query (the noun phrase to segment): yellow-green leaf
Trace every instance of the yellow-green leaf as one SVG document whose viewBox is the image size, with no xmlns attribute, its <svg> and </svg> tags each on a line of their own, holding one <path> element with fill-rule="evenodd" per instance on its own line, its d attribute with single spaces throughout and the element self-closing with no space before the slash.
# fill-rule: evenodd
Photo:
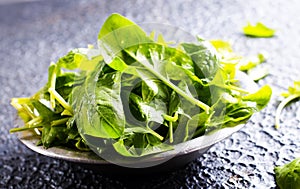
<svg viewBox="0 0 300 189">
<path fill-rule="evenodd" d="M 263 24 L 264 23 L 259 22 L 255 25 L 251 25 L 249 22 L 248 25 L 243 28 L 243 31 L 245 35 L 253 37 L 273 37 L 275 34 L 275 30 L 268 27 Z"/>
</svg>

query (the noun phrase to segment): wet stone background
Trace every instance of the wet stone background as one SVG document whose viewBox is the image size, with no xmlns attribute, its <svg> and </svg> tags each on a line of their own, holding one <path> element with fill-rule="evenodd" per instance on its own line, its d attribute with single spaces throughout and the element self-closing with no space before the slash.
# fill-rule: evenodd
<svg viewBox="0 0 300 189">
<path fill-rule="evenodd" d="M 282 113 L 282 126 L 279 130 L 274 129 L 274 113 L 280 99 L 279 94 L 292 84 L 293 80 L 299 79 L 300 41 L 300 3 L 296 0 L 287 1 L 275 0 L 255 0 L 249 1 L 227 0 L 194 1 L 190 0 L 173 0 L 159 1 L 135 0 L 120 1 L 116 0 L 105 1 L 89 0 L 47 0 L 31 2 L 0 4 L 0 146 L 0 188 L 275 188 L 273 166 L 281 165 L 300 155 L 300 101 L 290 104 Z M 257 83 L 261 86 L 267 83 L 273 87 L 274 94 L 269 106 L 260 113 L 255 115 L 243 129 L 212 147 L 206 154 L 179 170 L 159 176 L 151 175 L 144 177 L 118 177 L 99 172 L 94 172 L 82 166 L 59 160 L 46 157 L 33 152 L 20 143 L 15 134 L 9 134 L 8 130 L 14 126 L 15 111 L 9 104 L 11 97 L 29 96 L 45 84 L 47 77 L 47 68 L 50 63 L 73 48 L 84 47 L 88 44 L 95 44 L 98 31 L 106 18 L 114 11 L 124 15 L 138 23 L 153 22 L 170 24 L 208 39 L 219 39 L 230 40 L 233 44 L 235 50 L 243 55 L 254 55 L 264 50 L 269 54 L 267 63 L 270 67 L 270 75 Z M 260 21 L 277 30 L 275 37 L 266 39 L 248 38 L 242 35 L 241 29 L 249 21 L 253 23 Z"/>
</svg>

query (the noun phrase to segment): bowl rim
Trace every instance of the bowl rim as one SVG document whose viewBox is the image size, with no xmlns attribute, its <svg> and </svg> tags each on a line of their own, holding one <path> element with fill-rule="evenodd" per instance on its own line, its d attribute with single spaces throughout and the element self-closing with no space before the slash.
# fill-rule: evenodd
<svg viewBox="0 0 300 189">
<path fill-rule="evenodd" d="M 42 146 L 37 146 L 36 144 L 40 139 L 38 135 L 31 131 L 24 131 L 17 136 L 21 142 L 26 146 L 33 151 L 46 156 L 53 158 L 74 162 L 86 164 L 96 164 L 101 165 L 112 164 L 102 158 L 92 151 L 82 151 L 67 147 L 63 146 L 59 146 L 51 147 L 47 149 Z M 161 161 L 167 158 L 186 155 L 193 152 L 203 150 L 212 146 L 228 137 L 242 128 L 246 124 L 241 124 L 234 127 L 223 128 L 213 132 L 206 135 L 201 136 L 188 141 L 174 145 L 174 149 L 169 151 L 164 152 L 151 155 L 142 161 L 149 162 Z"/>
</svg>

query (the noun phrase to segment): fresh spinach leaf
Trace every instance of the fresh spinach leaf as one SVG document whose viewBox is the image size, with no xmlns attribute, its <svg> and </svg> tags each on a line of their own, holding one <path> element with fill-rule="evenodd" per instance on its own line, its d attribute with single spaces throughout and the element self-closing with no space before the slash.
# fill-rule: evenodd
<svg viewBox="0 0 300 189">
<path fill-rule="evenodd" d="M 270 99 L 272 94 L 272 90 L 270 86 L 268 85 L 262 86 L 259 90 L 254 93 L 250 94 L 247 95 L 242 97 L 243 100 L 246 101 L 256 102 L 256 106 L 258 109 L 259 110 L 263 109 L 268 103 Z"/>
<path fill-rule="evenodd" d="M 270 28 L 266 26 L 262 23 L 261 22 L 257 22 L 256 25 L 251 25 L 249 22 L 248 25 L 243 28 L 243 31 L 245 35 L 253 37 L 273 37 L 275 34 L 275 30 Z"/>
<path fill-rule="evenodd" d="M 218 62 L 216 59 L 216 55 L 212 52 L 208 46 L 207 42 L 201 42 L 199 41 L 200 44 L 183 43 L 182 45 L 186 53 L 190 56 L 193 61 L 193 63 L 195 71 L 194 71 L 197 77 L 203 80 L 203 79 L 207 82 L 214 77 L 216 73 L 220 66 L 219 67 Z"/>
<path fill-rule="evenodd" d="M 274 168 L 275 175 L 277 186 L 281 189 L 289 188 L 290 189 L 299 189 L 300 187 L 300 158 L 297 158 L 292 161 L 282 166 L 278 166 Z"/>
</svg>

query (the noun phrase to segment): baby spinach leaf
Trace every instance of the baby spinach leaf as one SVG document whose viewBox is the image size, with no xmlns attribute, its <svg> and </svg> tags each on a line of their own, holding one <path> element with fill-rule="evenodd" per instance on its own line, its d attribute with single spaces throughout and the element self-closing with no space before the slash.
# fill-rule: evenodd
<svg viewBox="0 0 300 189">
<path fill-rule="evenodd" d="M 62 57 L 58 60 L 56 64 L 58 67 L 59 68 L 64 68 L 68 70 L 72 70 L 79 69 L 82 71 L 90 70 L 94 70 L 97 63 L 103 59 L 102 56 L 98 56 L 100 55 L 100 51 L 98 49 L 90 48 L 79 48 L 71 50 L 67 55 L 66 55 Z"/>
<path fill-rule="evenodd" d="M 208 82 L 211 78 L 213 78 L 219 68 L 218 61 L 216 60 L 216 56 L 214 55 L 212 51 L 209 50 L 208 44 L 203 42 L 199 42 L 200 44 L 185 43 L 181 44 L 183 47 L 186 53 L 192 58 L 196 76 Z"/>
<path fill-rule="evenodd" d="M 152 42 L 152 41 L 140 27 L 133 22 L 126 18 L 118 14 L 113 14 L 107 18 L 107 19 L 104 23 L 98 35 L 98 46 L 106 62 L 111 62 L 111 57 L 115 57 L 118 53 L 122 58 L 126 58 L 120 54 L 124 49 L 140 44 Z"/>
<path fill-rule="evenodd" d="M 272 90 L 270 86 L 268 85 L 266 85 L 262 87 L 256 92 L 251 94 L 246 95 L 241 98 L 245 101 L 249 101 L 256 102 L 256 107 L 260 110 L 264 108 L 268 103 L 270 99 L 272 94 Z"/>
<path fill-rule="evenodd" d="M 117 71 L 112 72 L 108 73 L 104 73 L 101 71 L 106 64 L 99 64 L 96 74 L 86 80 L 84 87 L 85 87 L 86 93 L 81 103 L 81 111 L 85 112 L 78 118 L 84 134 L 104 138 L 116 138 L 120 137 L 123 132 L 125 125 L 125 121 L 122 102 L 120 96 L 121 83 L 120 79 L 121 77 L 121 73 Z M 96 83 L 91 81 L 95 79 L 94 77 L 98 78 Z"/>
<path fill-rule="evenodd" d="M 264 23 L 259 22 L 255 24 L 257 25 L 251 25 L 249 22 L 248 25 L 243 28 L 243 31 L 245 35 L 253 37 L 273 37 L 275 33 L 275 30 L 268 27 L 263 24 Z"/>
<path fill-rule="evenodd" d="M 274 168 L 275 175 L 277 186 L 281 189 L 289 188 L 290 189 L 300 189 L 300 158 L 297 158 L 292 161 L 282 166 L 278 166 Z"/>
<path fill-rule="evenodd" d="M 155 99 L 149 102 L 147 102 L 143 101 L 141 97 L 132 93 L 130 95 L 130 108 L 132 109 L 132 113 L 138 120 L 142 121 L 146 121 L 148 122 L 153 121 L 157 123 L 163 124 L 163 122 L 164 120 L 162 115 L 167 111 L 166 103 L 163 100 L 159 99 Z"/>
<path fill-rule="evenodd" d="M 114 149 L 120 154 L 126 157 L 139 157 L 157 153 L 160 153 L 174 149 L 173 148 L 172 146 L 162 143 L 156 144 L 158 145 L 148 145 L 142 148 L 132 148 L 134 147 L 128 148 L 128 145 L 124 144 L 124 142 L 123 140 L 119 140 L 119 141 L 113 144 Z M 145 135 L 148 136 L 150 135 Z M 140 142 L 143 143 L 145 142 Z"/>
<path fill-rule="evenodd" d="M 156 81 L 150 80 L 146 80 L 147 81 L 143 81 L 141 84 L 142 95 L 143 101 L 147 102 L 151 102 L 153 99 L 158 93 L 159 88 L 158 87 L 156 83 L 154 82 Z"/>
<path fill-rule="evenodd" d="M 210 115 L 207 114 L 203 112 L 198 114 L 197 114 L 192 117 L 193 118 L 189 120 L 187 124 L 186 130 L 186 134 L 185 141 L 191 138 L 197 137 L 202 135 L 205 134 L 207 125 L 205 124 L 209 121 Z"/>
</svg>

